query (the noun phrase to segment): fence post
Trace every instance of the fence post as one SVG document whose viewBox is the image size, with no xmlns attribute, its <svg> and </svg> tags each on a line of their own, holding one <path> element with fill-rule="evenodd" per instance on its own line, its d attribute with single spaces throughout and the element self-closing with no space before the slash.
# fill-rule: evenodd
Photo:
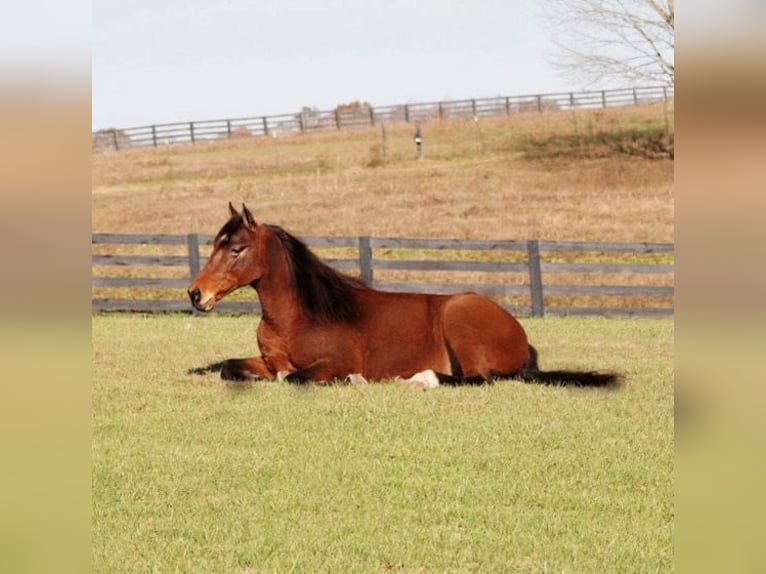
<svg viewBox="0 0 766 574">
<path fill-rule="evenodd" d="M 264 136 L 268 136 L 269 134 L 268 125 L 268 121 L 266 116 L 262 116 L 262 122 L 264 134 Z"/>
<path fill-rule="evenodd" d="M 119 150 L 117 134 L 117 129 L 112 129 L 112 135 L 113 143 L 115 151 Z"/>
<path fill-rule="evenodd" d="M 339 110 L 336 108 L 334 113 L 336 126 L 338 130 L 341 130 L 341 120 Z"/>
<path fill-rule="evenodd" d="M 638 104 L 638 96 L 636 88 L 633 88 L 633 102 L 636 107 Z"/>
<path fill-rule="evenodd" d="M 601 91 L 602 107 L 602 108 L 606 108 L 607 107 L 606 92 L 607 91 L 603 90 Z"/>
<path fill-rule="evenodd" d="M 227 139 L 231 139 L 232 135 L 231 124 L 231 120 L 226 120 L 227 128 Z"/>
<path fill-rule="evenodd" d="M 199 254 L 199 240 L 197 234 L 187 234 L 187 240 L 188 258 L 190 274 L 190 280 L 193 280 L 199 272 L 200 265 Z M 203 312 L 197 310 L 196 308 L 192 308 L 193 315 L 199 315 Z"/>
<path fill-rule="evenodd" d="M 385 123 L 381 123 L 381 144 L 382 156 L 384 160 L 387 159 L 387 135 Z"/>
<path fill-rule="evenodd" d="M 544 317 L 543 290 L 539 249 L 539 240 L 527 240 L 528 261 L 530 278 L 530 288 L 532 315 L 536 317 Z"/>
<path fill-rule="evenodd" d="M 191 143 L 195 143 L 194 123 L 190 121 L 189 125 L 190 133 Z"/>
<path fill-rule="evenodd" d="M 408 123 L 410 122 L 409 108 L 408 104 L 405 104 L 404 107 L 405 122 Z"/>
<path fill-rule="evenodd" d="M 197 234 L 187 234 L 188 259 L 189 261 L 190 279 L 193 279 L 198 273 L 200 268 L 199 249 L 199 240 Z"/>
<path fill-rule="evenodd" d="M 536 96 L 537 102 L 537 106 L 539 114 L 540 112 L 541 114 L 543 110 L 542 101 L 542 95 L 538 95 Z"/>
<path fill-rule="evenodd" d="M 156 126 L 153 125 L 151 126 L 152 130 L 152 134 L 153 146 L 156 147 L 157 147 L 157 143 Z"/>
<path fill-rule="evenodd" d="M 574 109 L 575 105 L 574 93 L 572 92 L 569 93 L 570 109 Z"/>
<path fill-rule="evenodd" d="M 471 100 L 472 108 L 472 115 L 475 119 L 477 116 L 477 109 L 476 100 L 474 99 Z"/>
<path fill-rule="evenodd" d="M 360 278 L 366 283 L 371 284 L 373 280 L 372 259 L 372 253 L 370 237 L 368 236 L 360 236 L 358 239 Z"/>
<path fill-rule="evenodd" d="M 375 124 L 375 120 L 374 109 L 371 105 L 369 108 L 370 124 L 372 126 L 376 125 Z"/>
</svg>

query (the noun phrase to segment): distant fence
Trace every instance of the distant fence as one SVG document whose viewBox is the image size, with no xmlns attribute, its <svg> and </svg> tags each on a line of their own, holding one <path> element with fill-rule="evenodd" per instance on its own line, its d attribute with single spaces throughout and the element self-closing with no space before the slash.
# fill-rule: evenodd
<svg viewBox="0 0 766 574">
<path fill-rule="evenodd" d="M 325 262 L 337 269 L 355 272 L 372 286 L 380 290 L 439 293 L 474 291 L 490 296 L 515 314 L 523 316 L 570 315 L 673 315 L 673 243 L 617 243 L 541 241 L 491 241 L 357 237 L 307 237 L 302 240 L 313 247 L 345 251 L 345 257 L 325 258 Z M 135 311 L 140 312 L 193 311 L 184 290 L 206 260 L 200 256 L 200 246 L 212 244 L 213 236 L 192 234 L 181 235 L 93 234 L 92 239 L 93 290 L 92 307 L 93 311 Z M 221 302 L 216 309 L 226 312 L 261 312 L 253 291 L 248 300 L 237 300 L 236 296 Z M 393 280 L 378 277 L 387 273 L 396 275 Z M 110 290 L 119 292 L 118 296 L 101 293 Z M 465 275 L 484 279 L 460 279 Z M 426 277 L 435 274 L 439 279 L 431 280 Z"/>
<path fill-rule="evenodd" d="M 259 137 L 367 127 L 376 125 L 426 121 L 436 119 L 493 117 L 521 113 L 614 107 L 661 102 L 666 102 L 674 97 L 674 88 L 667 86 L 650 87 L 512 96 L 375 107 L 365 104 L 339 106 L 335 110 L 323 111 L 306 108 L 298 113 L 278 115 L 171 123 L 129 128 L 100 130 L 92 134 L 92 151 L 102 151 L 149 147 L 247 137 Z"/>
</svg>

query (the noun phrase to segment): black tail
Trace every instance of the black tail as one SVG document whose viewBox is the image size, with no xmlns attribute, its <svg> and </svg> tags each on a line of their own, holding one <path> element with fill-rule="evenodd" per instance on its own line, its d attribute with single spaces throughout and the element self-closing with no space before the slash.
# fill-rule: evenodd
<svg viewBox="0 0 766 574">
<path fill-rule="evenodd" d="M 621 377 L 618 373 L 587 371 L 569 371 L 565 370 L 541 371 L 538 366 L 538 352 L 533 346 L 529 345 L 530 354 L 526 365 L 514 378 L 527 383 L 534 383 L 547 385 L 593 387 L 617 387 L 621 382 Z"/>
</svg>

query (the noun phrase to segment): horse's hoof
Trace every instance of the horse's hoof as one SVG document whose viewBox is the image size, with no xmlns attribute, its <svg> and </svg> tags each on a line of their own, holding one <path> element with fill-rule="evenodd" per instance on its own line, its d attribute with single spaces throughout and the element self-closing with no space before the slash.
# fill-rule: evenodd
<svg viewBox="0 0 766 574">
<path fill-rule="evenodd" d="M 427 389 L 435 388 L 440 385 L 438 377 L 434 371 L 430 369 L 417 373 L 405 381 L 406 382 L 420 388 Z"/>
<path fill-rule="evenodd" d="M 222 380 L 233 381 L 244 381 L 250 378 L 242 369 L 238 367 L 235 361 L 228 360 L 223 362 L 220 374 Z"/>
</svg>

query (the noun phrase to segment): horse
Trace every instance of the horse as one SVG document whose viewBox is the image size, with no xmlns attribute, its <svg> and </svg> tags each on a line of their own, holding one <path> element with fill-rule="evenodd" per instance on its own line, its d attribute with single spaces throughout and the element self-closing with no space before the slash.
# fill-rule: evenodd
<svg viewBox="0 0 766 574">
<path fill-rule="evenodd" d="M 214 238 L 212 254 L 187 289 L 192 305 L 199 311 L 210 312 L 224 296 L 247 284 L 256 290 L 263 311 L 256 335 L 260 356 L 228 359 L 221 364 L 221 379 L 235 381 L 261 379 L 325 383 L 351 379 L 381 381 L 401 379 L 430 381 L 435 374 L 439 382 L 457 384 L 480 384 L 499 378 L 514 378 L 525 382 L 585 386 L 610 386 L 618 382 L 619 374 L 590 371 L 540 371 L 536 349 L 529 344 L 525 330 L 514 316 L 487 297 L 471 292 L 447 295 L 379 291 L 357 278 L 342 274 L 320 260 L 305 244 L 279 226 L 258 223 L 244 203 L 241 214 L 229 201 L 229 218 Z"/>
</svg>

